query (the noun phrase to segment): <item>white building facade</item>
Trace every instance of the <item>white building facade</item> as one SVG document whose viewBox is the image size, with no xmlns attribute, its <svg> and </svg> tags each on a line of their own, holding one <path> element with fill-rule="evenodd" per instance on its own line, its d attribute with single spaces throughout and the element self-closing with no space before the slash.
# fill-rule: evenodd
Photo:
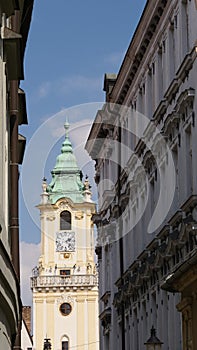
<svg viewBox="0 0 197 350">
<path fill-rule="evenodd" d="M 97 271 L 94 260 L 94 234 L 92 216 L 95 212 L 95 205 L 92 201 L 89 183 L 87 178 L 82 183 L 81 174 L 76 162 L 68 135 L 68 124 L 65 124 L 66 132 L 66 137 L 61 150 L 61 154 L 57 157 L 56 164 L 52 172 L 52 180 L 49 186 L 43 180 L 43 190 L 41 203 L 38 207 L 40 211 L 41 227 L 41 254 L 38 265 L 33 271 L 31 282 L 33 294 L 33 330 L 34 350 L 43 349 L 44 338 L 49 338 L 53 350 L 61 350 L 79 349 L 86 350 L 98 350 L 99 346 L 98 325 L 98 282 Z"/>
<path fill-rule="evenodd" d="M 195 300 L 196 278 L 185 274 L 185 280 L 172 282 L 186 271 L 186 264 L 190 264 L 190 274 L 194 277 L 196 253 L 196 229 L 197 161 L 195 156 L 197 135 L 196 117 L 197 103 L 196 93 L 197 83 L 196 41 L 197 25 L 196 21 L 197 5 L 196 0 L 158 0 L 148 1 L 117 76 L 113 74 L 105 74 L 104 89 L 106 93 L 106 102 L 102 110 L 98 111 L 86 145 L 87 151 L 96 162 L 96 170 L 95 179 L 98 185 L 99 211 L 94 219 L 98 229 L 98 241 L 96 250 L 99 264 L 100 326 L 100 342 L 102 350 L 118 348 L 124 350 L 145 350 L 145 343 L 150 336 L 151 326 L 155 328 L 163 350 L 195 349 L 197 345 L 195 330 Z"/>
<path fill-rule="evenodd" d="M 27 327 L 24 320 L 22 320 L 21 338 L 21 349 L 24 350 L 32 350 L 33 348 L 33 343 L 32 338 L 28 331 Z"/>
</svg>

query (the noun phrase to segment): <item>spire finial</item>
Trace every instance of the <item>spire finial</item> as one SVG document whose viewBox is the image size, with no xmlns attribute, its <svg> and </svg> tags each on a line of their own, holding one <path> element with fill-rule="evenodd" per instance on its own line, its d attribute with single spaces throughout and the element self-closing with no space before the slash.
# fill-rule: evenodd
<svg viewBox="0 0 197 350">
<path fill-rule="evenodd" d="M 84 183 L 84 192 L 83 192 L 86 202 L 92 202 L 91 197 L 92 194 L 90 190 L 91 187 L 89 181 L 88 176 L 86 175 Z"/>
<path fill-rule="evenodd" d="M 44 177 L 43 176 L 42 183 L 42 187 L 44 195 L 46 193 L 48 192 L 46 192 L 47 188 L 47 179 Z"/>
<path fill-rule="evenodd" d="M 49 195 L 48 196 L 47 189 L 47 179 L 44 177 L 42 180 L 42 189 L 43 191 L 41 195 L 41 204 L 47 204 Z"/>
<path fill-rule="evenodd" d="M 64 127 L 66 131 L 66 139 L 70 138 L 69 137 L 69 129 L 70 125 L 68 121 L 68 117 L 66 117 L 66 121 L 65 122 Z"/>
</svg>

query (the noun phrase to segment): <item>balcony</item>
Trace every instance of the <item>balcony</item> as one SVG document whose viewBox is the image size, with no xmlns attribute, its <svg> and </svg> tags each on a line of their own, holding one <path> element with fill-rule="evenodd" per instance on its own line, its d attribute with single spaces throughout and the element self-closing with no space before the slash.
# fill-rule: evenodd
<svg viewBox="0 0 197 350">
<path fill-rule="evenodd" d="M 34 289 L 41 289 L 45 288 L 46 289 L 50 288 L 54 289 L 57 288 L 64 289 L 64 288 L 68 289 L 72 288 L 75 289 L 79 288 L 82 289 L 86 288 L 90 289 L 94 287 L 98 286 L 98 276 L 89 274 L 90 275 L 73 275 L 63 276 L 57 275 L 59 276 L 51 275 L 35 276 L 31 277 L 31 288 Z"/>
</svg>

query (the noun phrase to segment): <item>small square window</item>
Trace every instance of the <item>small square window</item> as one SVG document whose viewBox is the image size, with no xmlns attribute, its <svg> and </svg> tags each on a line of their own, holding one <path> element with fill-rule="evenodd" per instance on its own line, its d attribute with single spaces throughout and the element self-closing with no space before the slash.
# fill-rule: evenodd
<svg viewBox="0 0 197 350">
<path fill-rule="evenodd" d="M 70 274 L 70 270 L 66 269 L 67 270 L 60 270 L 60 275 L 65 276 L 71 275 Z"/>
</svg>

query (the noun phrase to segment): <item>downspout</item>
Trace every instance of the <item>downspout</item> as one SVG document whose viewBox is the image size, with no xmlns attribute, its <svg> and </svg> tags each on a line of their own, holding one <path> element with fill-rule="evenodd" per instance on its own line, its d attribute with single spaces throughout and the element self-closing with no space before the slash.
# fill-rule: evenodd
<svg viewBox="0 0 197 350">
<path fill-rule="evenodd" d="M 11 249 L 11 253 L 13 266 L 17 276 L 19 287 L 20 285 L 20 272 L 19 249 L 19 233 L 18 194 L 18 179 L 19 175 L 18 166 L 18 80 L 11 80 L 10 83 L 10 188 L 10 223 Z M 13 347 L 14 350 L 21 350 L 21 327 L 22 307 L 21 302 L 19 299 L 20 314 L 18 322 L 18 330 L 16 338 Z M 12 27 L 13 31 L 19 33 L 19 25 L 20 14 L 19 10 L 15 10 L 15 14 L 11 18 Z"/>
</svg>

